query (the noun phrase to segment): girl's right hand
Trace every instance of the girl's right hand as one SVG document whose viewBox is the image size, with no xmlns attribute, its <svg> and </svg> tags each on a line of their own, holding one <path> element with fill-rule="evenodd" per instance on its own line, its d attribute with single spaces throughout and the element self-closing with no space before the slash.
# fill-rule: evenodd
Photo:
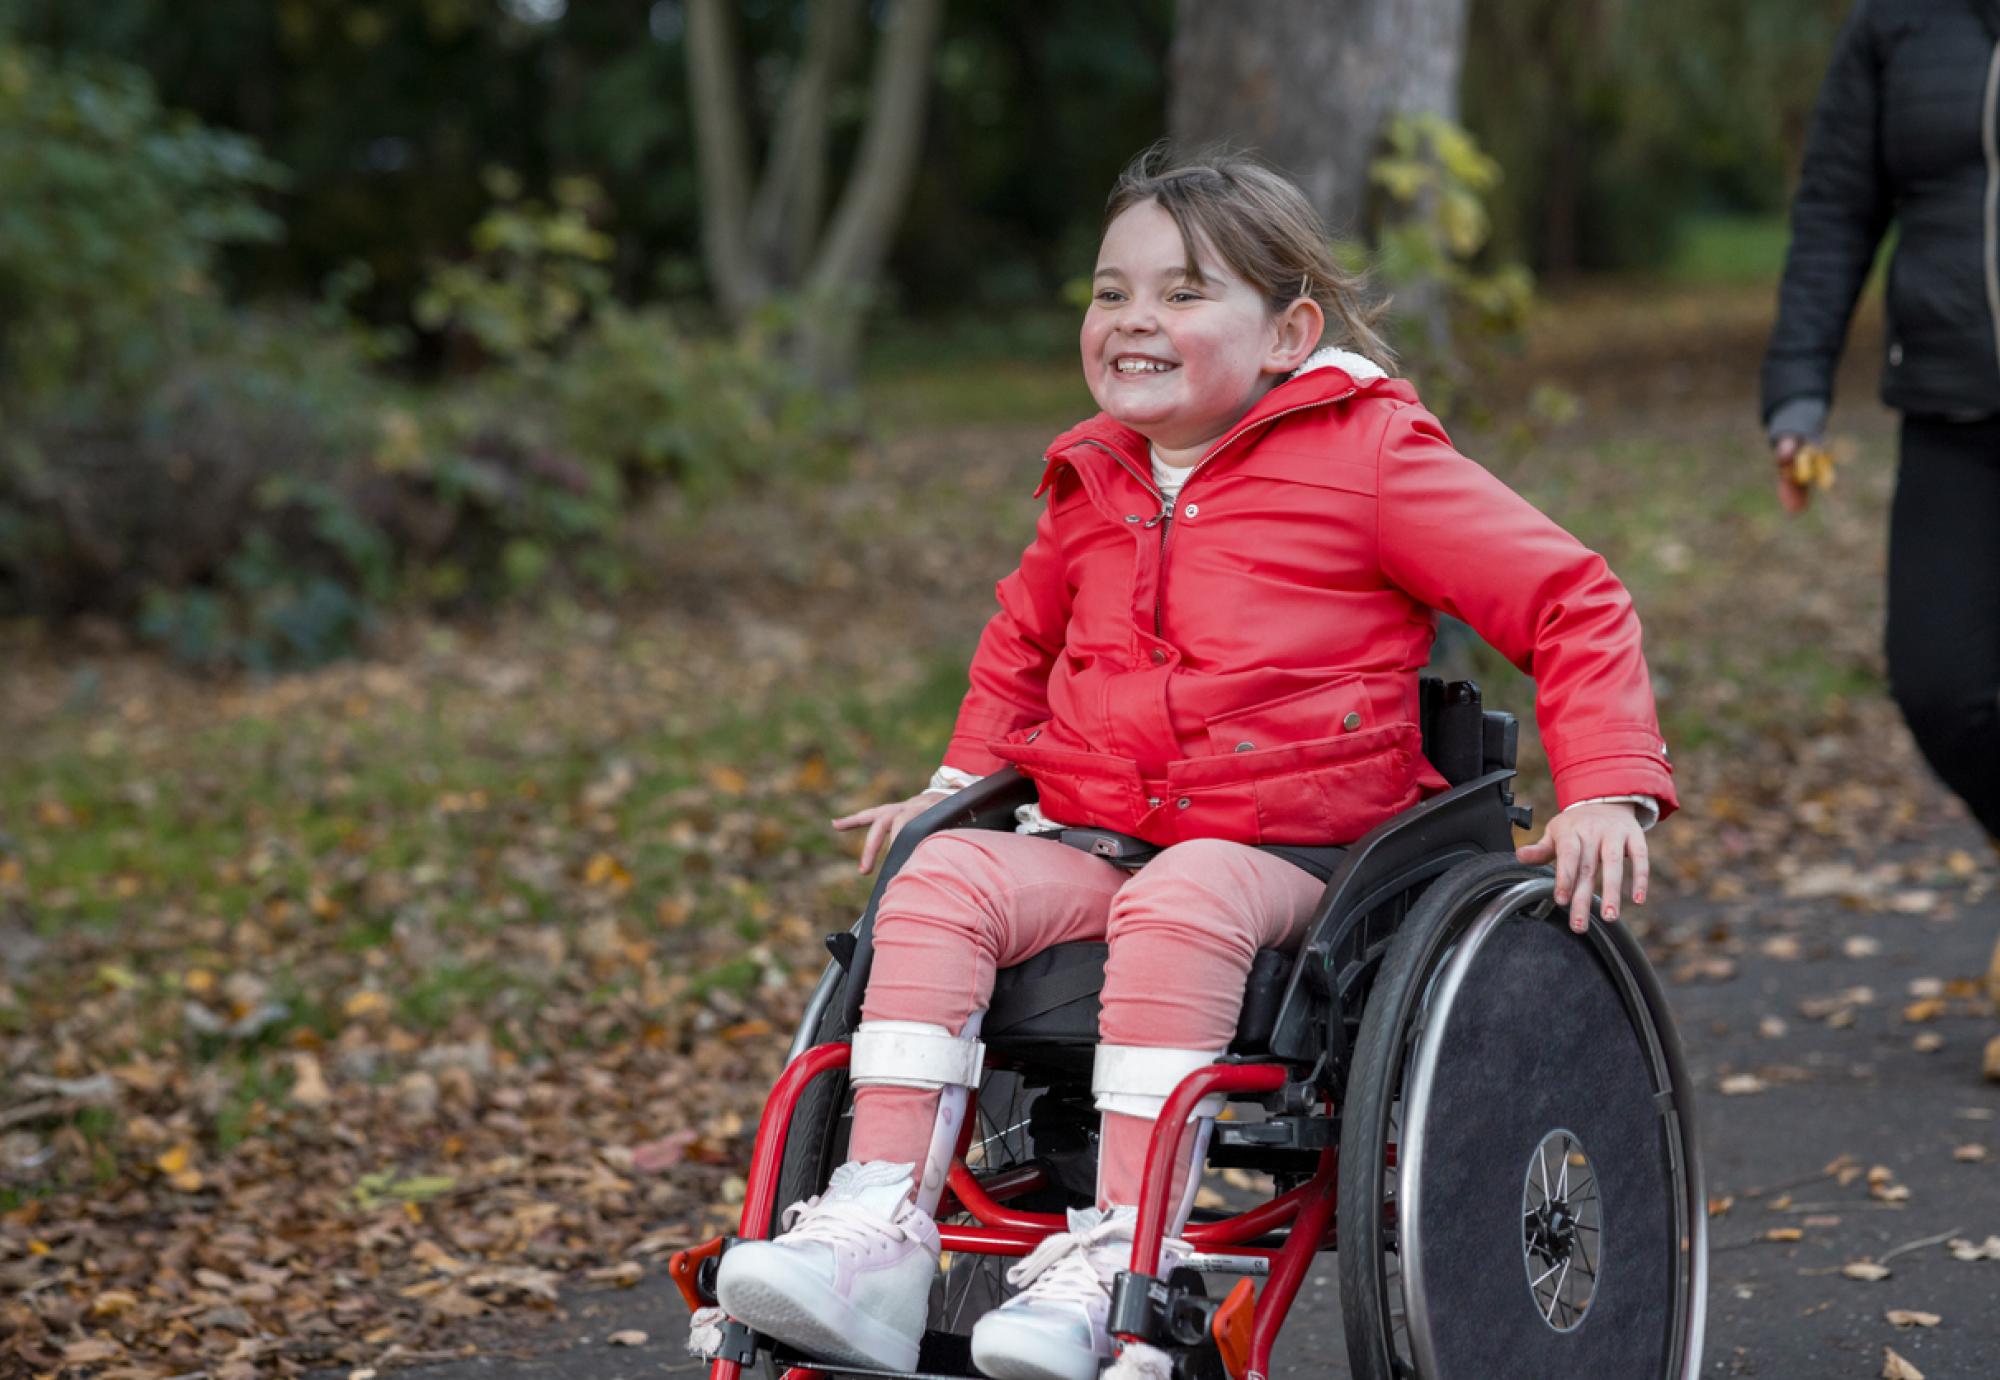
<svg viewBox="0 0 2000 1380">
<path fill-rule="evenodd" d="M 1810 501 L 1810 490 L 1794 478 L 1793 461 L 1806 442 L 1804 437 L 1789 433 L 1780 435 L 1772 441 L 1772 452 L 1777 468 L 1778 501 L 1787 513 L 1795 516 L 1804 513 Z"/>
<path fill-rule="evenodd" d="M 885 853 L 899 832 L 908 822 L 946 798 L 946 792 L 926 791 L 902 801 L 875 806 L 831 821 L 833 828 L 844 831 L 867 826 L 868 832 L 864 840 L 858 871 L 865 874 L 871 870 L 879 853 Z"/>
</svg>

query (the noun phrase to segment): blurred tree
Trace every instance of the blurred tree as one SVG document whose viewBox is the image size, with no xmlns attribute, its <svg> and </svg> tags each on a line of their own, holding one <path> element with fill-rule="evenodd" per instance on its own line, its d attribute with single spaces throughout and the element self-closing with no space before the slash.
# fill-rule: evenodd
<svg viewBox="0 0 2000 1380">
<path fill-rule="evenodd" d="M 858 345 L 865 310 L 905 204 L 920 150 L 943 0 L 896 0 L 887 12 L 871 79 L 867 120 L 837 205 L 822 229 L 820 218 L 827 178 L 829 112 L 862 9 L 859 0 L 826 0 L 812 9 L 802 56 L 794 72 L 756 189 L 729 6 L 722 0 L 689 0 L 687 55 L 703 190 L 703 247 L 711 281 L 722 306 L 736 324 L 745 324 L 782 296 L 794 298 L 788 339 L 799 362 L 823 384 L 850 384 L 858 368 Z"/>
<path fill-rule="evenodd" d="M 1542 272 L 1657 266 L 1691 211 L 1777 214 L 1785 204 L 1810 110 L 1838 27 L 1854 0 L 1688 0 L 1668 7 L 1623 0 L 1481 0 L 1473 5 L 1463 90 L 1465 121 L 1509 174 L 1494 200 L 1495 252 L 1528 258 Z"/>
<path fill-rule="evenodd" d="M 1459 68 L 1464 42 L 1468 0 L 1179 0 L 1170 79 L 1169 131 L 1178 144 L 1225 142 L 1257 151 L 1298 180 L 1335 234 L 1359 238 L 1368 229 L 1369 170 L 1387 121 L 1395 115 L 1435 114 L 1456 121 Z"/>
</svg>

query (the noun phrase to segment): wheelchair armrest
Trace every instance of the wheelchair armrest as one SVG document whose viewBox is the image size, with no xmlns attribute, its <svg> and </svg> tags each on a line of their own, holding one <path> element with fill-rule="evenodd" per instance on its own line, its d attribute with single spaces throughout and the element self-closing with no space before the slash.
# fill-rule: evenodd
<svg viewBox="0 0 2000 1380">
<path fill-rule="evenodd" d="M 1008 765 L 944 799 L 907 824 L 898 835 L 881 863 L 879 875 L 866 907 L 853 932 L 857 941 L 848 968 L 845 995 L 849 1027 L 858 1023 L 872 957 L 872 929 L 877 909 L 887 886 L 922 841 L 934 833 L 957 828 L 1012 829 L 1015 809 L 1036 799 L 1034 784 L 1013 767 Z"/>
</svg>

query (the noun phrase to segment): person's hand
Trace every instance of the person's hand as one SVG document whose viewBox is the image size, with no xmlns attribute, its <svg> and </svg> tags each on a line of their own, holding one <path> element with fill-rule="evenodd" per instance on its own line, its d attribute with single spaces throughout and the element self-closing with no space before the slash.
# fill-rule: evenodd
<svg viewBox="0 0 2000 1380">
<path fill-rule="evenodd" d="M 864 840 L 858 871 L 864 874 L 871 870 L 879 853 L 885 853 L 903 827 L 911 820 L 946 798 L 946 793 L 938 791 L 926 791 L 902 801 L 879 805 L 830 821 L 834 829 L 844 831 L 866 826 L 869 830 Z"/>
<path fill-rule="evenodd" d="M 1553 860 L 1556 866 L 1555 901 L 1570 908 L 1570 928 L 1579 935 L 1587 928 L 1594 889 L 1603 897 L 1601 912 L 1606 922 L 1616 921 L 1626 861 L 1630 859 L 1630 893 L 1633 904 L 1644 904 L 1649 876 L 1649 857 L 1645 836 L 1634 807 L 1625 801 L 1579 805 L 1555 814 L 1540 840 L 1517 847 L 1516 856 L 1523 863 L 1542 864 Z"/>
<path fill-rule="evenodd" d="M 1779 435 L 1772 443 L 1772 452 L 1777 471 L 1777 494 L 1782 508 L 1789 514 L 1796 516 L 1806 511 L 1810 500 L 1810 488 L 1795 478 L 1794 459 L 1807 443 L 1802 436 L 1787 433 Z"/>
</svg>

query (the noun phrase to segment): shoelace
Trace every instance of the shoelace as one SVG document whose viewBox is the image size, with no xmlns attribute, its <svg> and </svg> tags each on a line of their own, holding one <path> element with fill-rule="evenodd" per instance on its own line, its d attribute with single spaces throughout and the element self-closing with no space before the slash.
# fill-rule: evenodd
<svg viewBox="0 0 2000 1380">
<path fill-rule="evenodd" d="M 798 1242 L 817 1242 L 835 1246 L 865 1248 L 879 1241 L 886 1232 L 894 1240 L 906 1240 L 912 1235 L 906 1226 L 853 1203 L 843 1202 L 824 1202 L 817 1196 L 787 1207 L 781 1217 L 783 1239 Z"/>
<path fill-rule="evenodd" d="M 1131 1222 L 1112 1219 L 1080 1233 L 1061 1232 L 1048 1237 L 1007 1273 L 1008 1283 L 1025 1290 L 1031 1288 L 1037 1301 L 1066 1301 L 1088 1305 L 1108 1302 L 1110 1287 L 1120 1266 L 1112 1252 L 1098 1249 L 1114 1241 L 1131 1242 Z"/>
</svg>

